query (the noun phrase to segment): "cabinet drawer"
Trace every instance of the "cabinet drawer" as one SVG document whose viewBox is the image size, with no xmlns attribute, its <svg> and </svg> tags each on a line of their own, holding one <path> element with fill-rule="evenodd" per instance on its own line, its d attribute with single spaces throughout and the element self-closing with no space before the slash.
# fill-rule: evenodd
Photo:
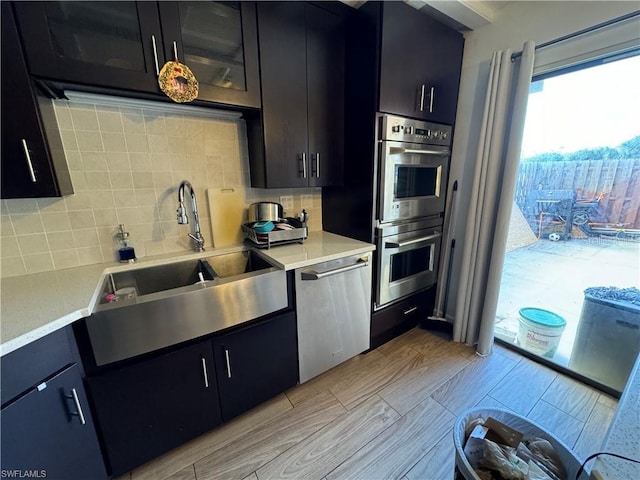
<svg viewBox="0 0 640 480">
<path fill-rule="evenodd" d="M 435 286 L 411 296 L 385 309 L 373 313 L 372 317 L 371 334 L 371 348 L 375 348 L 385 342 L 416 325 L 421 321 L 426 319 L 432 313 L 434 304 L 435 292 Z"/>
<path fill-rule="evenodd" d="M 43 380 L 74 361 L 67 329 L 63 328 L 12 352 L 2 357 L 0 364 L 1 370 L 1 402 L 3 406 L 10 400 L 38 384 Z"/>
</svg>

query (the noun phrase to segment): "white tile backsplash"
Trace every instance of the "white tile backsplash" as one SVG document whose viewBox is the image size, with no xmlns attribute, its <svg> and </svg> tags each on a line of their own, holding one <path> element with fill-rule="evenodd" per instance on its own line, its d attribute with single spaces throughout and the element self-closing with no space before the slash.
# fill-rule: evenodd
<svg viewBox="0 0 640 480">
<path fill-rule="evenodd" d="M 115 261 L 118 245 L 114 237 L 120 222 L 125 224 L 138 257 L 189 250 L 188 235 L 190 226 L 178 225 L 176 220 L 177 188 L 182 179 L 189 180 L 196 190 L 201 226 L 207 245 L 211 246 L 211 224 L 206 192 L 207 188 L 239 188 L 244 190 L 247 205 L 259 201 L 279 201 L 280 195 L 291 195 L 294 199 L 291 215 L 300 213 L 303 198 L 310 216 L 309 230 L 321 230 L 321 188 L 267 190 L 250 188 L 246 128 L 243 120 L 215 110 L 193 108 L 193 114 L 183 106 L 179 108 L 158 102 L 139 102 L 142 106 L 138 108 L 128 101 L 120 106 L 113 98 L 96 95 L 69 101 L 57 100 L 54 104 L 75 193 L 64 198 L 2 200 L 1 206 L 0 276 L 7 277 L 90 264 Z"/>
</svg>

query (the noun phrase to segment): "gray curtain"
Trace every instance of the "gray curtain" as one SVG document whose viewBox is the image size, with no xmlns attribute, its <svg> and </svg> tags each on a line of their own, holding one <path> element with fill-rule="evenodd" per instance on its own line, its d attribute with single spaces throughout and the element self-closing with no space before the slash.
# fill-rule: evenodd
<svg viewBox="0 0 640 480">
<path fill-rule="evenodd" d="M 484 355 L 491 353 L 497 304 L 510 216 L 516 181 L 534 58 L 534 43 L 529 41 L 524 44 L 522 57 L 512 62 L 512 50 L 494 52 L 491 64 L 470 202 L 466 226 L 467 230 L 463 251 L 461 276 L 456 304 L 453 340 L 471 345 L 477 344 L 477 354 Z"/>
</svg>

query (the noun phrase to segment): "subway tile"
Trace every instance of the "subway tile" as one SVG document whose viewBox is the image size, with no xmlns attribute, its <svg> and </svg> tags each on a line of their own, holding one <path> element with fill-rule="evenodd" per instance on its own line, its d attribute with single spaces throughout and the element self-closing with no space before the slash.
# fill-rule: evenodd
<svg viewBox="0 0 640 480">
<path fill-rule="evenodd" d="M 144 153 L 149 151 L 149 146 L 148 141 L 146 135 L 141 134 L 125 133 L 125 139 L 127 147 L 127 151 L 130 153 Z"/>
<path fill-rule="evenodd" d="M 2 237 L 0 241 L 0 253 L 2 258 L 9 257 L 13 257 L 20 256 L 21 253 L 16 236 L 8 236 L 6 237 Z"/>
<path fill-rule="evenodd" d="M 175 155 L 186 155 L 187 151 L 187 143 L 186 138 L 182 137 L 168 137 L 167 143 L 168 153 Z"/>
<path fill-rule="evenodd" d="M 114 226 L 118 224 L 116 211 L 115 208 L 111 208 L 107 209 L 94 209 L 94 215 L 97 228 L 98 227 L 107 227 Z"/>
<path fill-rule="evenodd" d="M 11 221 L 11 217 L 7 214 L 2 214 L 4 215 L 0 215 L 0 237 L 11 237 L 15 236 L 15 232 Z"/>
<path fill-rule="evenodd" d="M 154 188 L 153 180 L 153 176 L 151 172 L 133 172 L 132 175 L 134 187 L 136 190 Z"/>
<path fill-rule="evenodd" d="M 156 153 L 150 156 L 152 167 L 152 171 L 156 172 L 157 171 L 171 171 L 171 155 L 167 153 Z"/>
<path fill-rule="evenodd" d="M 45 231 L 48 232 L 67 231 L 71 229 L 71 226 L 68 214 L 67 212 L 42 212 L 42 219 Z"/>
<path fill-rule="evenodd" d="M 154 153 L 169 153 L 169 148 L 168 139 L 166 136 L 156 135 L 149 135 L 147 136 L 149 148 L 149 152 Z"/>
<path fill-rule="evenodd" d="M 97 115 L 101 132 L 114 132 L 121 133 L 125 130 L 123 130 L 122 118 L 120 112 L 98 111 Z"/>
<path fill-rule="evenodd" d="M 106 152 L 128 152 L 124 134 L 120 133 L 108 132 L 103 132 L 102 137 L 104 148 Z"/>
<path fill-rule="evenodd" d="M 52 252 L 64 250 L 71 249 L 75 248 L 73 233 L 72 231 L 66 231 L 62 232 L 47 232 L 47 236 L 49 247 Z"/>
<path fill-rule="evenodd" d="M 70 110 L 67 105 L 63 104 L 62 101 L 53 101 L 54 109 L 58 126 L 61 129 L 73 129 L 73 123 Z"/>
<path fill-rule="evenodd" d="M 129 134 L 146 134 L 146 129 L 143 118 L 141 114 L 131 114 L 125 111 L 121 108 L 122 115 L 123 131 Z"/>
<path fill-rule="evenodd" d="M 98 190 L 102 190 L 111 189 L 111 185 L 109 175 L 107 172 L 97 172 L 85 171 L 85 177 L 89 190 L 93 191 Z"/>
<path fill-rule="evenodd" d="M 49 245 L 47 241 L 47 236 L 43 233 L 36 233 L 29 235 L 18 235 L 16 239 L 23 255 L 30 255 L 38 253 L 44 253 L 49 251 Z"/>
<path fill-rule="evenodd" d="M 82 152 L 81 155 L 83 168 L 86 173 L 87 171 L 94 172 L 105 172 L 108 170 L 107 165 L 107 161 L 105 152 Z"/>
<path fill-rule="evenodd" d="M 114 191 L 114 201 L 116 208 L 126 207 L 130 207 L 132 202 L 135 197 L 135 191 L 131 188 L 125 188 L 126 189 Z M 131 180 L 131 187 L 133 186 L 132 178 Z M 116 190 L 115 185 L 113 190 Z"/>
<path fill-rule="evenodd" d="M 100 129 L 98 121 L 98 117 L 95 109 L 85 109 L 71 108 L 70 111 L 74 129 L 76 132 L 83 131 L 99 131 Z"/>
<path fill-rule="evenodd" d="M 75 134 L 77 140 L 78 150 L 82 152 L 90 152 L 92 151 L 97 152 L 104 151 L 104 148 L 100 132 L 95 131 L 76 131 Z"/>
<path fill-rule="evenodd" d="M 91 202 L 91 206 L 94 211 L 97 209 L 104 209 L 108 208 L 115 207 L 113 193 L 110 189 L 108 190 L 96 190 L 92 192 Z"/>
<path fill-rule="evenodd" d="M 136 204 L 138 207 L 151 206 L 156 206 L 156 195 L 154 189 L 136 189 Z"/>
<path fill-rule="evenodd" d="M 66 206 L 68 211 L 75 211 L 86 210 L 90 209 L 91 196 L 91 192 L 87 191 L 77 191 L 73 195 L 65 197 Z"/>
<path fill-rule="evenodd" d="M 95 228 L 95 221 L 92 210 L 87 210 L 85 211 L 70 211 L 68 214 L 72 230 L 80 230 L 88 228 Z"/>
<path fill-rule="evenodd" d="M 70 171 L 70 175 L 75 194 L 76 193 L 85 192 L 89 190 L 87 182 L 84 171 Z"/>
<path fill-rule="evenodd" d="M 154 188 L 163 190 L 169 187 L 172 187 L 172 179 L 170 171 L 155 171 L 155 169 L 152 173 L 152 179 Z"/>
<path fill-rule="evenodd" d="M 28 274 L 50 271 L 54 269 L 52 257 L 50 251 L 45 253 L 40 253 L 29 255 L 23 255 L 23 258 L 27 272 Z"/>
<path fill-rule="evenodd" d="M 96 228 L 86 229 L 74 230 L 73 234 L 75 246 L 79 248 L 84 247 L 91 247 L 100 245 Z"/>
<path fill-rule="evenodd" d="M 7 214 L 29 214 L 38 213 L 39 211 L 38 205 L 36 199 L 8 199 L 4 201 L 7 208 Z"/>
<path fill-rule="evenodd" d="M 10 277 L 22 275 L 26 274 L 27 272 L 24 260 L 20 255 L 16 257 L 12 257 L 2 258 L 0 262 L 0 273 L 2 277 Z"/>
<path fill-rule="evenodd" d="M 72 151 L 78 151 L 78 143 L 76 138 L 75 131 L 73 130 L 60 129 L 60 134 L 63 145 L 65 152 Z"/>
<path fill-rule="evenodd" d="M 138 171 L 151 171 L 151 164 L 150 155 L 147 153 L 130 153 L 129 156 L 131 168 L 131 171 L 135 172 Z"/>
<path fill-rule="evenodd" d="M 40 212 L 66 212 L 67 210 L 66 204 L 64 198 L 42 198 L 37 200 L 38 208 Z"/>
<path fill-rule="evenodd" d="M 106 154 L 107 162 L 107 166 L 110 172 L 116 172 L 125 171 L 129 172 L 131 169 L 128 153 L 124 152 L 113 152 L 107 151 Z"/>
<path fill-rule="evenodd" d="M 102 263 L 103 261 L 102 252 L 99 246 L 94 246 L 90 247 L 77 248 L 79 262 L 80 265 L 88 265 Z"/>
<path fill-rule="evenodd" d="M 33 214 L 15 215 L 11 215 L 11 221 L 16 235 L 24 235 L 38 233 L 42 233 L 44 229 L 41 216 L 38 212 Z"/>
<path fill-rule="evenodd" d="M 68 167 L 70 171 L 83 171 L 83 165 L 81 153 L 76 151 L 66 151 L 65 155 L 67 162 Z"/>
<path fill-rule="evenodd" d="M 51 253 L 55 269 L 61 269 L 79 266 L 79 258 L 76 249 L 71 249 L 67 250 L 55 251 Z"/>
<path fill-rule="evenodd" d="M 117 212 L 118 224 L 122 224 L 129 225 L 135 224 L 139 222 L 139 215 L 137 207 L 129 207 L 127 208 L 117 208 Z M 134 199 L 129 199 L 129 205 L 133 200 Z"/>
<path fill-rule="evenodd" d="M 114 190 L 129 190 L 133 188 L 133 177 L 131 171 L 125 170 L 127 171 L 114 172 L 110 172 L 109 175 L 111 187 Z"/>
</svg>

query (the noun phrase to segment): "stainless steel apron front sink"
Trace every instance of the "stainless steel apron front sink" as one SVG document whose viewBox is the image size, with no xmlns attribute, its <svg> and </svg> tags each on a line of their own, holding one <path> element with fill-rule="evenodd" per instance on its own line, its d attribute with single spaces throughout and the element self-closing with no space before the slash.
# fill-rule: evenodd
<svg viewBox="0 0 640 480">
<path fill-rule="evenodd" d="M 245 251 L 216 256 L 200 260 L 190 260 L 159 266 L 136 269 L 107 276 L 102 288 L 101 302 L 86 322 L 96 364 L 103 365 L 183 342 L 252 320 L 287 307 L 287 293 L 286 272 L 275 267 L 253 251 Z M 118 301 L 108 304 L 107 296 L 121 290 L 132 290 L 133 286 L 137 294 L 120 295 Z M 205 281 L 200 280 L 200 272 Z"/>
</svg>

